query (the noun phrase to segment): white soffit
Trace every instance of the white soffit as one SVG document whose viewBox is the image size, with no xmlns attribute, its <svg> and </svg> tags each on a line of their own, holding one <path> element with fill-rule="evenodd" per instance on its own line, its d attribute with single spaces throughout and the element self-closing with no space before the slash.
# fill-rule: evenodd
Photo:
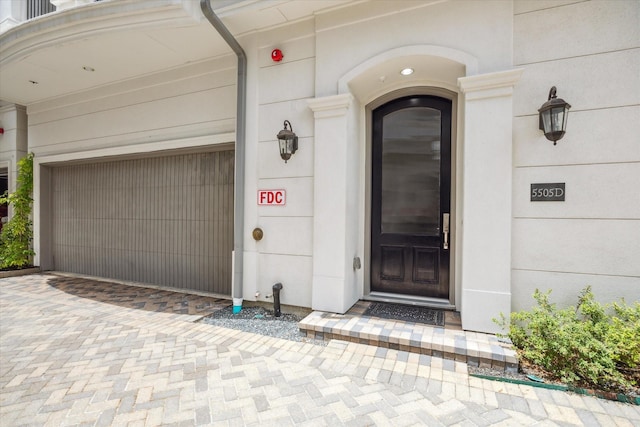
<svg viewBox="0 0 640 427">
<path fill-rule="evenodd" d="M 0 34 L 0 99 L 7 102 L 27 105 L 135 78 L 149 75 L 233 53 L 200 12 L 198 0 L 115 0 L 92 3 L 35 18 Z M 350 0 L 333 0 L 311 1 L 303 0 L 219 1 L 213 0 L 214 9 L 235 36 L 272 27 L 307 18 L 319 12 L 356 3 Z M 84 66 L 96 71 L 87 71 Z"/>
</svg>

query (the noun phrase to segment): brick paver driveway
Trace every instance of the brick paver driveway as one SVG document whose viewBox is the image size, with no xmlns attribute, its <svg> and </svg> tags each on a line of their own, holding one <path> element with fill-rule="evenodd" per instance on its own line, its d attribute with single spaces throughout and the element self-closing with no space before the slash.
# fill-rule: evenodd
<svg viewBox="0 0 640 427">
<path fill-rule="evenodd" d="M 30 425 L 149 425 L 319 425 L 429 425 L 618 425 L 625 426 L 640 425 L 640 410 L 635 406 L 555 391 L 482 380 L 467 376 L 465 364 L 398 351 L 377 352 L 376 347 L 333 341 L 325 347 L 276 339 L 193 322 L 203 314 L 200 310 L 163 310 L 149 302 L 158 295 L 158 291 L 134 289 L 139 299 L 133 302 L 87 296 L 60 285 L 60 276 L 34 275 L 0 280 L 0 425 L 5 426 Z M 115 287 L 110 283 L 87 281 L 82 286 L 105 290 Z M 207 308 L 206 298 L 198 306 Z"/>
</svg>

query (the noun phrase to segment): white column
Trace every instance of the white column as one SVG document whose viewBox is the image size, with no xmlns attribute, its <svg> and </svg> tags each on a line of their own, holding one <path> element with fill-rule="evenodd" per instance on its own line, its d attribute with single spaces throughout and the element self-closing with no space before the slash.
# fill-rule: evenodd
<svg viewBox="0 0 640 427">
<path fill-rule="evenodd" d="M 354 254 L 350 250 L 352 244 L 347 237 L 351 226 L 348 199 L 355 195 L 347 194 L 352 191 L 349 182 L 354 166 L 350 164 L 351 154 L 350 145 L 357 144 L 349 138 L 349 113 L 353 98 L 349 93 L 310 100 L 309 105 L 314 113 L 315 120 L 314 141 L 314 158 L 313 263 L 312 308 L 316 310 L 344 313 L 357 301 L 356 282 L 352 266 Z"/>
<path fill-rule="evenodd" d="M 27 116 L 25 107 L 13 104 L 0 108 L 0 127 L 5 131 L 0 137 L 0 167 L 8 167 L 9 192 L 13 192 L 16 188 L 17 172 L 17 162 L 27 154 Z"/>
<path fill-rule="evenodd" d="M 511 70 L 495 73 L 459 78 L 458 84 L 464 94 L 464 127 L 462 201 L 462 297 L 460 309 L 463 329 L 494 333 L 500 330 L 491 319 L 499 317 L 501 312 L 508 316 L 511 310 L 511 235 L 512 213 L 512 130 L 513 114 L 512 97 L 513 87 L 522 74 L 522 70 Z"/>
<path fill-rule="evenodd" d="M 27 19 L 27 2 L 20 0 L 0 0 L 0 32 L 3 32 L 19 24 Z"/>
</svg>

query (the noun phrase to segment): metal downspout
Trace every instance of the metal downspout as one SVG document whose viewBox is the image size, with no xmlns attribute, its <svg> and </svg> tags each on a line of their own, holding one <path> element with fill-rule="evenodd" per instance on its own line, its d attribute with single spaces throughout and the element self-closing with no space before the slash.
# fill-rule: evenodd
<svg viewBox="0 0 640 427">
<path fill-rule="evenodd" d="M 204 15 L 211 24 L 236 54 L 238 58 L 237 75 L 237 102 L 236 125 L 234 196 L 235 200 L 234 213 L 234 252 L 233 269 L 234 273 L 233 282 L 233 313 L 239 313 L 242 307 L 243 289 L 243 263 L 244 195 L 245 150 L 246 134 L 245 128 L 246 118 L 246 100 L 247 66 L 246 54 L 238 42 L 214 12 L 210 4 L 210 0 L 200 0 L 200 6 Z"/>
</svg>

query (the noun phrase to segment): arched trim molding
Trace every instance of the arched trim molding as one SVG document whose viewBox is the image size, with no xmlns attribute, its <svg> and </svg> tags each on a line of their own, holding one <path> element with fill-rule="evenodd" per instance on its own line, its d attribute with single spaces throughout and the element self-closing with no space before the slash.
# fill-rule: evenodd
<svg viewBox="0 0 640 427">
<path fill-rule="evenodd" d="M 351 93 L 364 104 L 388 92 L 406 87 L 424 86 L 443 87 L 456 92 L 459 90 L 457 83 L 457 78 L 475 75 L 478 73 L 478 61 L 476 57 L 460 50 L 434 45 L 410 45 L 389 50 L 372 57 L 353 68 L 341 77 L 338 82 L 338 94 Z M 415 69 L 414 74 L 408 77 L 398 75 L 401 69 L 408 66 Z"/>
</svg>

